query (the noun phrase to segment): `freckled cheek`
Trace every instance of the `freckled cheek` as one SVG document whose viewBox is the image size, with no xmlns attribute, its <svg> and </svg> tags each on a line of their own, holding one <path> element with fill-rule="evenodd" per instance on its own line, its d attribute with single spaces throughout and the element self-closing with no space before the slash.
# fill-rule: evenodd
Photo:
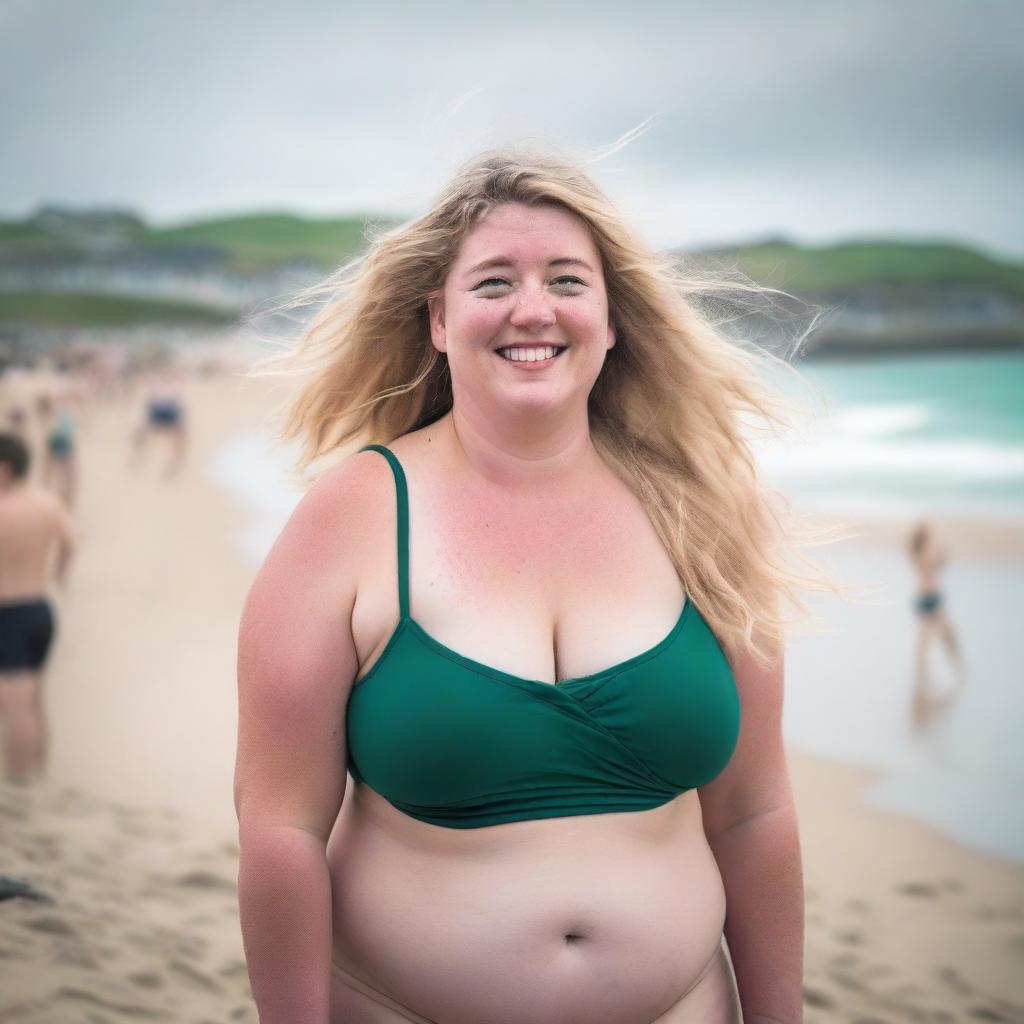
<svg viewBox="0 0 1024 1024">
<path fill-rule="evenodd" d="M 461 310 L 450 326 L 460 338 L 470 345 L 479 344 L 488 344 L 500 329 L 505 318 L 497 308 L 497 304 L 491 305 L 478 304 Z"/>
<path fill-rule="evenodd" d="M 578 339 L 595 340 L 599 343 L 603 344 L 606 335 L 607 323 L 607 312 L 606 308 L 596 303 L 590 304 L 579 303 L 571 306 L 564 307 L 559 312 L 558 318 L 566 331 Z"/>
</svg>

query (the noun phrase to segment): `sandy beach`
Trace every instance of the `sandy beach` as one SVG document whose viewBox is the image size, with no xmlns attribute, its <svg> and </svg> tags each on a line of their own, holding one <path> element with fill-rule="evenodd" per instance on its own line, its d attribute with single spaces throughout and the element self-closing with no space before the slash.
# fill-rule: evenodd
<svg viewBox="0 0 1024 1024">
<path fill-rule="evenodd" d="M 159 450 L 134 469 L 129 463 L 129 437 L 140 407 L 127 399 L 95 410 L 81 426 L 80 548 L 66 591 L 58 593 L 59 634 L 46 686 L 52 745 L 48 780 L 32 790 L 0 785 L 0 873 L 28 881 L 53 902 L 14 898 L 0 902 L 0 1022 L 35 1024 L 144 1020 L 195 1022 L 256 1021 L 244 967 L 235 899 L 236 847 L 231 792 L 235 721 L 235 642 L 239 611 L 254 570 L 238 544 L 247 511 L 210 479 L 209 462 L 229 438 L 258 426 L 275 400 L 267 384 L 229 374 L 191 379 L 186 397 L 192 439 L 181 476 L 164 480 Z M 862 799 L 873 772 L 794 751 L 789 756 L 800 818 L 807 892 L 806 1013 L 808 1024 L 989 1021 L 1024 1022 L 1024 865 L 970 849 L 909 818 L 869 808 Z M 1024 527 L 949 523 L 961 559 L 1024 565 Z M 863 522 L 860 540 L 883 547 L 902 543 L 905 523 Z"/>
</svg>

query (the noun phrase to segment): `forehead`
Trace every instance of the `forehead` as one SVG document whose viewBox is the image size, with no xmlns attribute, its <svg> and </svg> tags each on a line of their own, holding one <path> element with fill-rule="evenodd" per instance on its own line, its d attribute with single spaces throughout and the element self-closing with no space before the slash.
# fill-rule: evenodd
<svg viewBox="0 0 1024 1024">
<path fill-rule="evenodd" d="M 549 205 L 533 206 L 517 203 L 506 203 L 489 210 L 463 238 L 455 260 L 456 265 L 468 265 L 484 259 L 501 256 L 515 260 L 546 256 L 590 258 L 599 262 L 597 248 L 587 225 L 580 217 L 561 207 Z"/>
</svg>

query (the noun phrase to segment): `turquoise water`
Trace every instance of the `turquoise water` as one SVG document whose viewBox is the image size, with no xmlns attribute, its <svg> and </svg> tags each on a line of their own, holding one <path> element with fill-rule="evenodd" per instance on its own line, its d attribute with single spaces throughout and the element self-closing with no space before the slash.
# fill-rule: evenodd
<svg viewBox="0 0 1024 1024">
<path fill-rule="evenodd" d="M 798 383 L 782 371 L 772 371 L 770 379 L 812 413 L 786 441 L 772 441 L 757 446 L 765 475 L 776 486 L 803 504 L 838 510 L 907 514 L 952 512 L 992 518 L 1024 518 L 1024 352 L 934 355 L 872 360 L 804 362 L 797 367 L 807 384 Z"/>
</svg>

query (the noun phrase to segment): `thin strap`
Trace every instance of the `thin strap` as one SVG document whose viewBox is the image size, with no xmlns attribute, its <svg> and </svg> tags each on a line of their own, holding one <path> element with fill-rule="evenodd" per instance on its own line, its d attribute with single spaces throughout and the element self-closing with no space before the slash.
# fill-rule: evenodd
<svg viewBox="0 0 1024 1024">
<path fill-rule="evenodd" d="M 409 530 L 408 493 L 406 479 L 402 466 L 392 451 L 383 445 L 371 444 L 364 447 L 361 451 L 376 451 L 385 457 L 391 468 L 395 481 L 397 505 L 397 538 L 398 582 L 400 615 L 402 619 L 408 618 L 410 613 L 409 596 Z"/>
</svg>

